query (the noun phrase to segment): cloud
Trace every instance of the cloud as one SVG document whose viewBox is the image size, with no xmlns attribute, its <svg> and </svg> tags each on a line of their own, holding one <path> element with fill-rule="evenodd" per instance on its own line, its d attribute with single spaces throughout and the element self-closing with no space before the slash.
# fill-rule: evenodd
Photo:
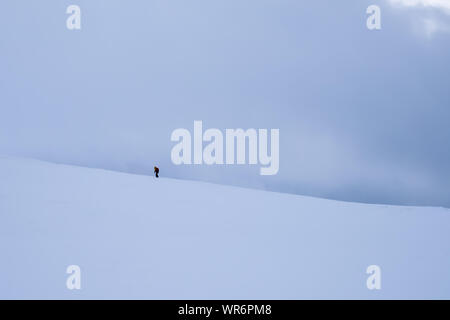
<svg viewBox="0 0 450 320">
<path fill-rule="evenodd" d="M 427 36 L 430 37 L 437 32 L 445 32 L 449 33 L 450 31 L 450 27 L 448 24 L 436 19 L 430 18 L 424 18 L 422 22 Z"/>
<path fill-rule="evenodd" d="M 450 33 L 450 24 L 449 20 L 450 12 L 450 0 L 387 0 L 390 4 L 396 7 L 402 7 L 420 10 L 425 12 L 421 12 L 419 17 L 413 18 L 415 25 L 419 20 L 421 25 L 421 30 L 429 39 L 435 34 L 439 32 L 444 33 Z"/>
<path fill-rule="evenodd" d="M 450 15 L 450 0 L 389 0 L 389 2 L 395 5 L 400 5 L 410 7 L 414 7 L 433 8 L 441 10 Z"/>
</svg>

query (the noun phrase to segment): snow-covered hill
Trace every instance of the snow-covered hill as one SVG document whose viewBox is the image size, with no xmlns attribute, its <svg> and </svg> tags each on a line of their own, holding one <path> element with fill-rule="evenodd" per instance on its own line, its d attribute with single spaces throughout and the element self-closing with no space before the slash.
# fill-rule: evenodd
<svg viewBox="0 0 450 320">
<path fill-rule="evenodd" d="M 120 173 L 10 157 L 0 157 L 0 298 L 94 298 L 205 299 L 228 298 L 232 299 L 369 298 L 450 298 L 450 210 L 445 208 L 411 207 L 350 203 L 203 183 Z M 81 290 L 67 290 L 66 285 L 66 267 L 77 264 L 81 269 Z M 366 286 L 366 267 L 377 264 L 381 269 L 381 290 L 368 290 Z"/>
</svg>

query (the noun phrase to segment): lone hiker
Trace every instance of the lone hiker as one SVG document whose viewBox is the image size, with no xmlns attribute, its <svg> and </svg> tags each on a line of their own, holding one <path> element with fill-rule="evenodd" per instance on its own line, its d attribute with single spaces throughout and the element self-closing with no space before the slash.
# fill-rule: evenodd
<svg viewBox="0 0 450 320">
<path fill-rule="evenodd" d="M 154 172 L 156 176 L 156 178 L 160 177 L 158 176 L 159 172 L 159 168 L 155 166 L 154 168 Z"/>
</svg>

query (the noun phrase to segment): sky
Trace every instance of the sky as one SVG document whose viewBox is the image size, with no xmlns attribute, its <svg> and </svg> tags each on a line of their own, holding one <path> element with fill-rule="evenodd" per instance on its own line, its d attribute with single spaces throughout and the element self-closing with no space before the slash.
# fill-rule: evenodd
<svg viewBox="0 0 450 320">
<path fill-rule="evenodd" d="M 154 165 L 159 165 L 160 176 L 209 182 L 359 202 L 450 207 L 450 0 L 345 0 L 341 1 L 255 0 L 129 0 L 74 0 L 29 2 L 7 0 L 0 3 L 0 153 L 63 163 L 152 175 Z M 280 129 L 280 167 L 277 175 L 260 176 L 259 165 L 203 166 L 173 165 L 170 155 L 174 143 L 169 138 L 176 128 L 186 128 L 192 132 L 194 120 L 202 120 L 204 129 L 251 128 Z M 68 30 L 66 8 L 73 3 L 81 7 L 81 30 Z M 368 30 L 366 8 L 373 3 L 381 8 L 381 30 Z"/>
</svg>

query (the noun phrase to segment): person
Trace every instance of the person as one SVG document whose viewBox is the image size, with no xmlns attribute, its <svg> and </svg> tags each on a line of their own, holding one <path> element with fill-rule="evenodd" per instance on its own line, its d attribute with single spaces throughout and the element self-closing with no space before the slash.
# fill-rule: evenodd
<svg viewBox="0 0 450 320">
<path fill-rule="evenodd" d="M 154 172 L 156 176 L 156 178 L 160 177 L 158 176 L 159 172 L 159 168 L 155 166 L 154 168 Z"/>
</svg>

